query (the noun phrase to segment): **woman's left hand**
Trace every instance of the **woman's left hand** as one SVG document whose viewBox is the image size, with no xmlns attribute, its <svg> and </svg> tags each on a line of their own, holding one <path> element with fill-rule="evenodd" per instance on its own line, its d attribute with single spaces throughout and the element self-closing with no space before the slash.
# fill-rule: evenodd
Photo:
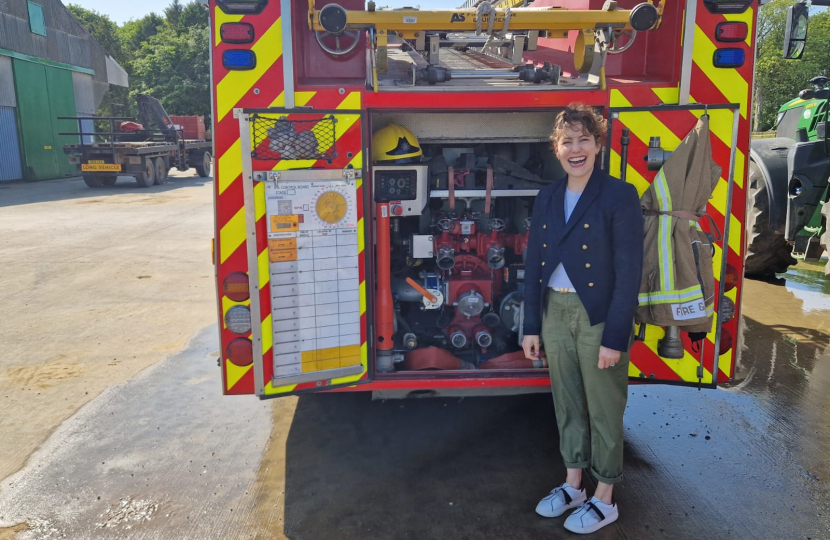
<svg viewBox="0 0 830 540">
<path fill-rule="evenodd" d="M 613 367 L 619 361 L 621 356 L 621 352 L 601 346 L 599 352 L 599 356 L 598 369 L 605 369 L 609 367 Z"/>
</svg>

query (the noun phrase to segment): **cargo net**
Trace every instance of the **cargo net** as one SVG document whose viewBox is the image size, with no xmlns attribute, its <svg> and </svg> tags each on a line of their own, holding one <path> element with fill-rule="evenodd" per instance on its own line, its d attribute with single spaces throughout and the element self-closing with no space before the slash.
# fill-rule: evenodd
<svg viewBox="0 0 830 540">
<path fill-rule="evenodd" d="M 336 157 L 335 144 L 335 127 L 336 119 L 331 115 L 322 119 L 314 120 L 297 120 L 285 118 L 274 119 L 252 115 L 251 120 L 253 127 L 253 146 L 252 157 L 261 160 L 329 160 Z"/>
</svg>

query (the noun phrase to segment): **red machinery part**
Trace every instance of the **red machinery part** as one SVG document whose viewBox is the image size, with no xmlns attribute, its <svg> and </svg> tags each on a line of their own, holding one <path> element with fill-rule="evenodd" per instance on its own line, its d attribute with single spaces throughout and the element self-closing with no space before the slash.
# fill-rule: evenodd
<svg viewBox="0 0 830 540">
<path fill-rule="evenodd" d="M 547 367 L 547 362 L 546 357 L 542 356 L 537 360 L 530 360 L 526 358 L 523 351 L 517 351 L 505 354 L 491 359 L 479 364 L 478 368 L 491 370 L 496 369 L 530 369 Z"/>
<path fill-rule="evenodd" d="M 405 355 L 404 360 L 400 369 L 407 371 L 414 371 L 434 369 L 439 370 L 452 370 L 471 369 L 470 365 L 462 361 L 447 350 L 436 347 L 425 347 L 427 348 L 417 349 L 410 352 Z"/>
<path fill-rule="evenodd" d="M 391 251 L 389 205 L 385 203 L 378 203 L 376 207 L 376 251 L 377 265 L 376 336 L 376 348 L 381 351 L 391 351 L 394 346 L 394 308 L 391 284 Z"/>
<path fill-rule="evenodd" d="M 459 296 L 467 291 L 474 290 L 480 293 L 486 303 L 491 304 L 494 297 L 498 295 L 501 287 L 501 279 L 493 279 L 491 271 L 485 262 L 476 255 L 456 255 L 456 263 L 448 280 L 447 287 L 448 294 L 447 301 L 450 305 L 457 303 Z"/>
</svg>

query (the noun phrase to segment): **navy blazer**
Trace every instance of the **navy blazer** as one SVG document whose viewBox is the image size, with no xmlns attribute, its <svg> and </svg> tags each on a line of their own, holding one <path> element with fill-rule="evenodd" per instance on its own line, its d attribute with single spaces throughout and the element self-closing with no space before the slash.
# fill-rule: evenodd
<svg viewBox="0 0 830 540">
<path fill-rule="evenodd" d="M 524 335 L 539 335 L 541 331 L 544 297 L 551 274 L 562 263 L 593 325 L 605 322 L 601 346 L 620 351 L 628 351 L 639 292 L 643 261 L 644 222 L 638 194 L 634 186 L 612 177 L 596 167 L 566 224 L 564 216 L 566 177 L 540 190 L 534 204 L 525 267 Z"/>
</svg>

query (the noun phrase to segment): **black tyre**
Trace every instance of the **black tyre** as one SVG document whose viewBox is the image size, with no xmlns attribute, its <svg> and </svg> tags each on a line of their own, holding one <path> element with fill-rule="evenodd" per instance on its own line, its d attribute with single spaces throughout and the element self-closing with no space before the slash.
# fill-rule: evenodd
<svg viewBox="0 0 830 540">
<path fill-rule="evenodd" d="M 108 175 L 100 177 L 102 180 L 104 186 L 106 186 L 110 187 L 115 185 L 117 181 L 118 177 L 119 176 L 112 174 L 114 175 Z"/>
<path fill-rule="evenodd" d="M 821 247 L 829 254 L 828 250 L 830 250 L 830 200 L 822 206 L 822 215 L 824 218 L 825 230 L 820 239 Z M 830 261 L 827 261 L 825 268 L 826 277 L 830 278 Z"/>
<path fill-rule="evenodd" d="M 195 165 L 196 171 L 199 177 L 207 177 L 211 175 L 212 170 L 212 155 L 208 152 L 204 152 L 198 161 Z"/>
<path fill-rule="evenodd" d="M 790 265 L 794 265 L 796 261 L 791 254 L 792 247 L 788 244 L 783 234 L 775 233 L 770 230 L 769 223 L 770 210 L 766 184 L 760 169 L 754 161 L 750 160 L 748 177 L 747 212 L 745 225 L 747 236 L 747 248 L 745 260 L 745 274 L 749 276 L 769 276 L 779 273 L 786 272 Z"/>
<path fill-rule="evenodd" d="M 99 188 L 103 187 L 104 183 L 104 177 L 96 175 L 82 175 L 84 182 L 88 187 L 93 188 Z"/>
<path fill-rule="evenodd" d="M 136 175 L 136 179 L 139 187 L 148 188 L 152 186 L 155 182 L 155 164 L 151 158 L 146 158 L 144 161 L 144 172 L 140 175 Z"/>
<path fill-rule="evenodd" d="M 161 157 L 157 157 L 154 162 L 155 171 L 155 175 L 154 184 L 158 185 L 162 184 L 167 178 L 167 167 L 163 158 Z"/>
</svg>

